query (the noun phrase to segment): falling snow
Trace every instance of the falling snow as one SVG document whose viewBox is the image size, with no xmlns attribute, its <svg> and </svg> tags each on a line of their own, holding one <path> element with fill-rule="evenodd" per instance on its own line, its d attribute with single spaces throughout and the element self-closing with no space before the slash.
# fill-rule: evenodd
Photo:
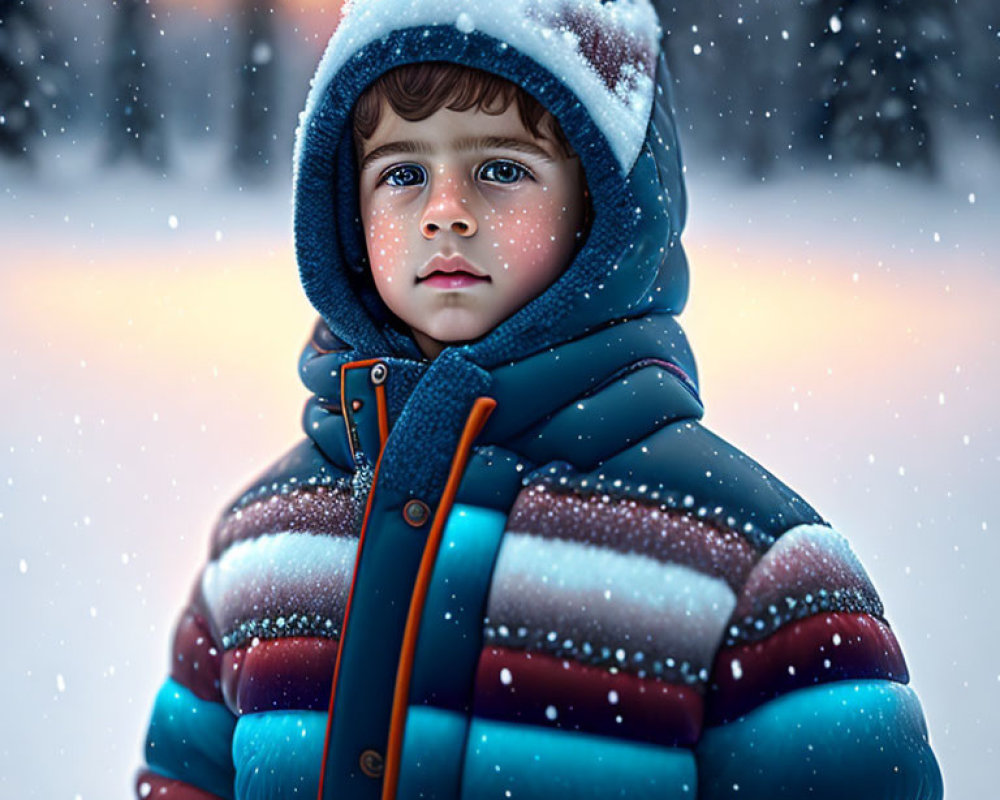
<svg viewBox="0 0 1000 800">
<path fill-rule="evenodd" d="M 11 796 L 93 797 L 136 766 L 134 733 L 146 722 L 151 681 L 147 655 L 161 652 L 204 545 L 208 522 L 222 498 L 299 435 L 300 386 L 287 376 L 309 313 L 294 284 L 285 182 L 253 191 L 228 186 L 224 156 L 212 148 L 226 127 L 231 100 L 219 93 L 231 52 L 222 41 L 189 36 L 168 14 L 156 33 L 189 73 L 172 97 L 188 117 L 169 120 L 206 138 L 180 141 L 169 170 L 145 175 L 98 165 L 99 142 L 68 125 L 48 131 L 38 176 L 21 176 L 3 162 L 0 279 L 0 378 L 4 379 L 0 496 L 0 530 L 11 547 L 4 598 L 8 607 L 32 609 L 29 620 L 12 619 L 14 637 L 33 643 L 9 656 L 10 715 L 23 721 L 23 737 L 0 748 L 0 768 Z M 684 94 L 691 198 L 687 244 L 693 280 L 682 322 L 697 350 L 707 402 L 706 423 L 739 442 L 798 487 L 847 533 L 873 574 L 915 676 L 955 796 L 983 796 L 1000 727 L 983 709 L 996 707 L 1000 682 L 997 643 L 973 637 L 991 626 L 989 590 L 998 553 L 993 503 L 1000 453 L 991 399 L 996 393 L 996 160 L 988 134 L 941 127 L 941 172 L 935 185 L 851 166 L 801 170 L 799 137 L 762 185 L 748 187 L 737 180 L 750 157 L 736 145 L 724 154 L 708 150 L 705 124 Z M 722 51 L 708 19 L 684 28 L 683 54 L 703 69 Z M 38 775 L 30 742 L 43 738 L 65 756 L 67 769 Z M 97 35 L 79 36 L 87 62 L 74 67 L 96 75 L 105 67 Z M 282 63 L 278 43 L 264 42 L 251 48 L 253 64 Z M 806 43 L 800 27 L 770 31 L 779 47 Z M 609 642 L 608 659 L 630 662 L 639 650 Z M 678 90 L 703 92 L 707 104 L 718 88 L 688 79 Z M 631 586 L 601 588 L 597 601 L 629 596 Z M 91 735 L 96 701 L 107 724 L 101 738 Z M 316 34 L 297 22 L 296 39 L 318 48 Z M 475 30 L 480 16 L 452 16 L 460 30 Z M 845 19 L 830 17 L 830 32 L 845 36 Z M 791 404 L 781 388 L 794 383 L 803 391 Z M 731 25 L 745 31 L 758 21 L 749 14 Z M 560 718 L 555 705 L 544 708 L 547 721 Z M 499 681 L 513 686 L 514 674 L 504 668 Z M 733 659 L 730 672 L 739 681 L 743 665 Z M 733 128 L 747 130 L 748 111 Z M 948 669 L 934 670 L 946 652 Z"/>
</svg>

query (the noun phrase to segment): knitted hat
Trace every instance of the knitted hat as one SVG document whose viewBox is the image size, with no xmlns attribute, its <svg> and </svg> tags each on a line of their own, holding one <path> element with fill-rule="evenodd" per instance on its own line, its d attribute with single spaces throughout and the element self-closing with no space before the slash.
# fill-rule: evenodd
<svg viewBox="0 0 1000 800">
<path fill-rule="evenodd" d="M 430 61 L 455 63 L 490 72 L 521 87 L 553 114 L 582 163 L 595 217 L 584 243 L 562 275 L 548 288 L 476 342 L 455 345 L 467 360 L 488 368 L 624 318 L 654 311 L 679 312 L 687 295 L 687 268 L 679 242 L 686 204 L 669 94 L 670 79 L 659 47 L 660 25 L 649 0 L 384 0 L 349 0 L 316 72 L 297 133 L 295 152 L 295 238 L 301 278 L 307 294 L 334 334 L 361 356 L 388 355 L 422 358 L 414 343 L 393 328 L 389 312 L 362 270 L 366 251 L 359 211 L 358 184 L 350 114 L 360 94 L 381 75 L 397 66 Z"/>
<path fill-rule="evenodd" d="M 434 26 L 451 28 L 454 36 L 467 35 L 477 31 L 526 55 L 560 79 L 582 101 L 609 142 L 624 173 L 631 168 L 642 144 L 652 107 L 655 70 L 661 32 L 657 15 L 647 0 L 506 0 L 502 5 L 493 0 L 348 0 L 341 8 L 341 20 L 318 67 L 302 119 L 307 127 L 318 109 L 327 83 L 366 45 L 401 29 Z"/>
</svg>

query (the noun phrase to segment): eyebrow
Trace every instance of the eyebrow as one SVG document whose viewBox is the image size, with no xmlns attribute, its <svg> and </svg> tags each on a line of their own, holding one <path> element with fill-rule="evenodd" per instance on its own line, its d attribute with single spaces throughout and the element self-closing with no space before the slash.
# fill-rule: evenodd
<svg viewBox="0 0 1000 800">
<path fill-rule="evenodd" d="M 466 137 L 455 142 L 455 149 L 461 152 L 484 149 L 502 149 L 520 152 L 536 157 L 547 162 L 554 162 L 552 156 L 542 148 L 528 141 L 509 137 L 495 136 L 485 136 L 481 137 Z M 374 149 L 363 158 L 360 169 L 364 170 L 375 160 L 393 155 L 414 153 L 428 155 L 433 153 L 433 148 L 425 142 L 404 140 L 385 144 Z"/>
</svg>

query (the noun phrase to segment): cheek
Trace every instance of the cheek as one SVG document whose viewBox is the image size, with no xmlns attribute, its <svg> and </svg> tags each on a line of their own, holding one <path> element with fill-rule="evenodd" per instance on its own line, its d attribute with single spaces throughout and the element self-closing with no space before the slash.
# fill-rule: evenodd
<svg viewBox="0 0 1000 800">
<path fill-rule="evenodd" d="M 495 217 L 496 223 L 491 229 L 494 239 L 494 250 L 502 264 L 506 262 L 508 270 L 517 267 L 527 270 L 538 270 L 550 266 L 561 268 L 563 255 L 572 247 L 574 241 L 570 209 L 554 193 L 541 191 L 537 193 L 529 200 L 506 209 Z"/>
<path fill-rule="evenodd" d="M 392 208 L 373 206 L 366 210 L 365 236 L 370 262 L 376 282 L 392 282 L 401 265 L 406 262 L 410 250 L 403 234 L 404 221 L 400 214 Z"/>
</svg>

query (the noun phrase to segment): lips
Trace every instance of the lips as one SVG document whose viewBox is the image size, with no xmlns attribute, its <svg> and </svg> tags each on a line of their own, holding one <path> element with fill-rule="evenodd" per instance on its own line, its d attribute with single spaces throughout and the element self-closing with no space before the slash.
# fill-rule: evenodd
<svg viewBox="0 0 1000 800">
<path fill-rule="evenodd" d="M 442 282 L 451 283 L 465 284 L 491 280 L 488 276 L 460 256 L 456 255 L 445 257 L 441 255 L 435 255 L 418 271 L 416 282 L 432 281 L 435 285 Z"/>
<path fill-rule="evenodd" d="M 436 270 L 424 278 L 417 279 L 419 283 L 428 280 L 442 278 L 447 278 L 466 279 L 472 281 L 478 281 L 489 280 L 489 278 L 484 276 L 478 276 L 464 270 L 446 271 Z"/>
<path fill-rule="evenodd" d="M 463 271 L 456 271 L 450 272 L 436 271 L 426 278 L 418 281 L 434 287 L 449 289 L 454 289 L 489 282 L 489 277 L 478 277 Z"/>
</svg>

